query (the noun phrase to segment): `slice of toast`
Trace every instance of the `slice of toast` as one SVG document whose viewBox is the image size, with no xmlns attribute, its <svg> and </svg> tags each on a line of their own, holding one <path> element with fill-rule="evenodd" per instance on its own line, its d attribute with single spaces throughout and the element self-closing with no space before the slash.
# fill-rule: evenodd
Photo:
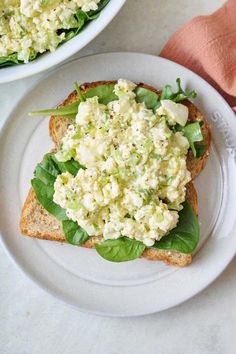
<svg viewBox="0 0 236 354">
<path fill-rule="evenodd" d="M 198 176 L 204 167 L 209 155 L 209 151 L 211 143 L 211 132 L 209 124 L 207 120 L 197 107 L 190 101 L 186 100 L 186 101 L 181 102 L 188 107 L 189 111 L 189 115 L 188 122 L 202 121 L 201 131 L 202 129 L 203 139 L 201 143 L 205 145 L 206 148 L 204 154 L 200 158 L 196 159 L 193 155 L 191 151 L 189 150 L 187 161 L 187 165 L 188 169 L 191 173 L 192 180 L 193 179 Z M 66 132 L 67 129 L 70 124 L 73 124 L 73 120 L 66 117 L 58 116 L 51 116 L 49 123 L 49 132 L 52 139 L 57 147 L 61 146 L 61 141 Z M 86 83 L 80 86 L 82 94 L 83 93 L 94 87 L 105 84 L 115 84 L 117 81 L 98 81 L 91 83 Z M 78 99 L 76 91 L 74 91 L 57 107 L 62 107 L 73 102 Z M 146 88 L 160 95 L 160 91 L 146 84 L 141 83 L 137 85 Z"/>
<path fill-rule="evenodd" d="M 39 203 L 32 188 L 31 188 L 24 204 L 20 223 L 20 227 L 22 234 L 32 237 L 49 240 L 64 242 L 65 240 L 60 221 L 46 211 Z M 189 107 L 189 121 L 203 120 L 203 129 L 204 143 L 207 147 L 205 152 L 201 159 L 196 160 L 189 152 L 188 163 L 193 178 L 197 176 L 203 168 L 207 160 L 211 139 L 210 131 L 208 123 L 204 116 L 201 113 L 190 101 L 183 102 Z M 192 259 L 192 254 L 186 254 L 176 251 L 158 250 L 160 249 L 149 248 L 143 252 L 142 257 L 152 260 L 160 260 L 164 261 L 168 264 L 183 267 L 191 263 Z M 68 126 L 73 123 L 71 120 L 65 117 L 58 116 L 51 116 L 49 124 L 49 132 L 57 148 L 60 146 L 62 138 L 65 134 Z M 191 205 L 197 216 L 198 213 L 197 194 L 192 181 L 187 186 L 187 194 L 186 198 Z M 81 84 L 81 91 L 84 92 L 93 87 L 103 84 L 115 83 L 117 81 L 100 81 L 98 82 Z M 81 246 L 89 248 L 93 248 L 96 243 L 100 242 L 101 238 L 97 237 L 92 237 Z M 75 101 L 78 98 L 75 90 L 65 99 L 60 106 L 64 106 Z M 139 86 L 145 87 L 159 94 L 157 90 L 144 84 L 139 84 Z"/>
</svg>

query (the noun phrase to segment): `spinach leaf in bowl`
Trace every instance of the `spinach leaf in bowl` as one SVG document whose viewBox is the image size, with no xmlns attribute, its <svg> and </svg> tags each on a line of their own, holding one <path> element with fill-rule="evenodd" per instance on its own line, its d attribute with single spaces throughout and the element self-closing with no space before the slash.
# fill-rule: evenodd
<svg viewBox="0 0 236 354">
<path fill-rule="evenodd" d="M 0 58 L 0 68 L 2 67 L 15 65 L 20 64 L 20 62 L 17 57 L 17 54 L 12 54 L 7 56 L 1 57 Z"/>
<path fill-rule="evenodd" d="M 98 7 L 97 10 L 92 10 L 87 13 L 89 17 L 92 17 L 97 14 L 107 5 L 110 0 L 102 0 L 98 3 Z"/>
<path fill-rule="evenodd" d="M 9 55 L 8 56 L 4 56 L 0 57 L 0 68 L 8 66 L 18 65 L 23 63 L 24 62 L 18 59 L 18 55 L 15 53 Z M 30 56 L 30 61 L 34 60 L 37 56 L 37 53 L 33 51 Z"/>
</svg>

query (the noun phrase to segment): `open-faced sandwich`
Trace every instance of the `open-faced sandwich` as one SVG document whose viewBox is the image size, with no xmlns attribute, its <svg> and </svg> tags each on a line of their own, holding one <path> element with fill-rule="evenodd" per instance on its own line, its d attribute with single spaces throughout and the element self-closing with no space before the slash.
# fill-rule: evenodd
<svg viewBox="0 0 236 354">
<path fill-rule="evenodd" d="M 22 234 L 37 238 L 64 242 L 89 248 L 95 248 L 100 256 L 110 261 L 119 262 L 132 260 L 141 257 L 153 260 L 162 260 L 169 264 L 180 266 L 185 266 L 192 262 L 192 253 L 199 243 L 199 232 L 197 194 L 192 181 L 202 170 L 208 158 L 211 136 L 207 120 L 198 109 L 188 100 L 196 96 L 195 92 L 184 92 L 177 78 L 178 89 L 175 93 L 168 84 L 161 91 L 141 83 L 137 85 L 130 81 L 121 79 L 117 81 L 103 81 L 76 85 L 76 90 L 72 92 L 64 102 L 54 109 L 32 112 L 36 115 L 52 115 L 49 124 L 49 131 L 56 148 L 47 153 L 36 167 L 29 192 L 23 208 L 20 226 Z"/>
</svg>

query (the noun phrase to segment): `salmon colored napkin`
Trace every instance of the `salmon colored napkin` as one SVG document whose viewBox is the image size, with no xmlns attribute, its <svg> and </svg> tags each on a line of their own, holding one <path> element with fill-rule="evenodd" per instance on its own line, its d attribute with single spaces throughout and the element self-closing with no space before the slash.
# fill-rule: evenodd
<svg viewBox="0 0 236 354">
<path fill-rule="evenodd" d="M 202 77 L 218 90 L 236 112 L 236 0 L 228 0 L 222 7 L 211 15 L 207 16 L 200 16 L 195 18 L 188 22 L 173 35 L 161 51 L 160 56 L 161 56 L 176 62 L 188 68 Z"/>
</svg>

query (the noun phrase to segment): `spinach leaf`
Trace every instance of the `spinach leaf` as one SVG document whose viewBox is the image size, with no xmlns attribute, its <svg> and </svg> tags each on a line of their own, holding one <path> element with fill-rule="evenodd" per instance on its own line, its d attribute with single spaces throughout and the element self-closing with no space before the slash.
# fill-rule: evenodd
<svg viewBox="0 0 236 354">
<path fill-rule="evenodd" d="M 199 122 L 193 122 L 195 123 L 191 123 L 182 128 L 184 135 L 188 140 L 193 153 L 194 157 L 197 157 L 197 154 L 194 142 L 199 142 L 203 140 L 203 136 L 201 130 L 201 128 Z"/>
<path fill-rule="evenodd" d="M 63 42 L 65 42 L 71 39 L 77 35 L 87 24 L 89 22 L 96 19 L 103 8 L 107 5 L 110 0 L 101 0 L 99 4 L 98 5 L 98 9 L 93 11 L 85 12 L 80 9 L 76 12 L 75 16 L 76 22 L 76 27 L 66 30 L 63 29 L 60 31 L 65 33 L 65 38 Z"/>
<path fill-rule="evenodd" d="M 160 99 L 159 95 L 145 88 L 141 87 L 137 87 L 135 90 L 136 96 L 136 102 L 140 103 L 144 102 L 147 108 L 153 110 L 154 113 L 156 110 L 160 105 Z"/>
<path fill-rule="evenodd" d="M 56 164 L 60 174 L 64 172 L 68 172 L 72 174 L 73 176 L 77 176 L 76 175 L 79 169 L 85 169 L 85 167 L 83 166 L 78 162 L 73 159 L 70 160 L 65 162 L 61 162 L 57 160 L 55 155 L 54 154 L 50 154 L 52 155 L 51 158 L 55 163 Z"/>
<path fill-rule="evenodd" d="M 124 237 L 112 240 L 107 240 L 102 243 L 95 246 L 97 251 L 101 257 L 102 256 L 105 259 L 112 262 L 123 262 L 133 260 L 141 256 L 145 248 L 145 245 L 141 242 L 125 237 Z"/>
<path fill-rule="evenodd" d="M 66 42 L 76 36 L 82 29 L 85 25 L 90 19 L 87 14 L 83 11 L 79 9 L 74 16 L 76 20 L 76 27 L 66 30 L 63 29 L 60 31 L 59 32 L 65 33 L 65 38 L 62 43 Z"/>
<path fill-rule="evenodd" d="M 58 174 L 68 171 L 75 176 L 80 168 L 83 168 L 77 161 L 71 160 L 64 163 L 58 161 L 53 153 L 47 153 L 44 157 L 41 163 L 39 163 L 36 167 L 34 174 L 35 177 L 32 179 L 31 183 L 36 195 L 36 197 L 40 204 L 50 213 L 60 220 L 66 220 L 67 218 L 65 209 L 62 208 L 53 201 L 54 189 L 54 183 Z"/>
<path fill-rule="evenodd" d="M 78 111 L 78 106 L 80 102 L 79 100 L 77 101 L 76 101 L 63 107 L 56 108 L 52 109 L 47 109 L 35 111 L 30 112 L 29 115 L 32 116 L 36 116 L 41 115 L 39 116 L 50 115 L 67 116 L 72 116 L 74 119 Z"/>
<path fill-rule="evenodd" d="M 46 154 L 45 154 L 41 163 L 37 164 L 34 174 L 36 178 L 40 180 L 47 185 L 53 185 L 57 176 L 60 172 L 60 171 L 55 163 L 54 164 L 53 157 L 54 156 L 52 153 L 48 153 Z"/>
<path fill-rule="evenodd" d="M 196 156 L 196 158 L 199 158 L 203 156 L 207 148 L 207 145 L 205 144 L 195 144 Z"/>
<path fill-rule="evenodd" d="M 51 214 L 55 216 L 58 220 L 62 221 L 62 225 L 66 240 L 70 243 L 74 245 L 78 245 L 85 242 L 89 237 L 86 231 L 81 228 L 76 222 L 69 220 L 66 214 L 66 210 L 62 208 L 53 201 L 54 189 L 54 184 L 57 176 L 62 173 L 68 171 L 74 176 L 75 176 L 80 168 L 85 168 L 76 161 L 72 159 L 72 160 L 65 162 L 61 162 L 57 160 L 54 154 L 48 152 L 44 157 L 41 163 L 37 165 L 34 173 L 35 177 L 31 181 L 31 183 L 36 195 L 36 197 L 40 204 Z"/>
<path fill-rule="evenodd" d="M 177 85 L 177 90 L 175 93 L 172 89 L 172 86 L 170 85 L 166 85 L 162 91 L 160 98 L 162 100 L 168 99 L 173 101 L 177 103 L 187 99 L 195 98 L 197 95 L 195 91 L 186 92 L 182 89 L 181 85 L 181 81 L 178 77 L 176 81 Z"/>
<path fill-rule="evenodd" d="M 106 104 L 114 100 L 117 100 L 118 98 L 113 91 L 114 91 L 114 84 L 111 84 L 107 85 L 100 85 L 96 87 L 92 88 L 83 94 L 83 98 L 90 98 L 96 96 L 98 96 L 99 102 L 102 104 Z M 79 98 L 78 100 L 61 108 L 49 109 L 42 110 L 30 112 L 29 115 L 33 116 L 44 115 L 49 115 L 51 114 L 61 116 L 69 116 L 75 118 L 76 115 L 78 111 L 78 106 L 81 101 Z M 78 90 L 78 87 L 75 88 Z"/>
<path fill-rule="evenodd" d="M 18 60 L 17 54 L 12 54 L 8 56 L 0 56 L 0 68 L 2 67 L 15 65 L 20 64 L 22 63 Z"/>
<path fill-rule="evenodd" d="M 38 201 L 43 207 L 45 209 L 51 214 L 55 216 L 58 220 L 63 220 L 67 219 L 66 213 L 65 209 L 61 208 L 60 206 L 53 202 L 53 198 L 54 190 L 53 186 L 47 185 L 40 180 L 41 179 L 33 178 L 31 181 L 32 186 L 36 195 L 36 197 Z"/>
<path fill-rule="evenodd" d="M 35 178 L 36 178 L 46 185 L 49 186 L 53 186 L 55 181 L 56 176 L 55 178 L 43 165 L 43 162 L 42 164 L 38 164 L 35 169 Z"/>
<path fill-rule="evenodd" d="M 175 93 L 172 89 L 172 85 L 166 85 L 163 89 L 160 95 L 148 89 L 142 87 L 138 87 L 135 89 L 136 97 L 136 101 L 139 102 L 145 102 L 147 108 L 152 109 L 155 114 L 156 109 L 161 105 L 161 100 L 167 99 L 171 100 L 175 102 L 180 102 L 186 99 L 193 98 L 197 97 L 196 96 L 196 92 L 194 91 L 186 92 L 182 89 L 181 85 L 181 81 L 178 77 L 176 81 L 177 85 L 177 90 Z"/>
<path fill-rule="evenodd" d="M 45 184 L 50 185 L 54 184 L 55 181 L 57 176 L 62 173 L 67 171 L 71 173 L 71 174 L 75 176 L 80 168 L 82 168 L 82 166 L 76 161 L 72 159 L 69 161 L 65 162 L 61 162 L 57 160 L 55 154 L 51 153 L 48 153 L 44 155 L 42 162 L 39 163 L 36 167 L 34 174 L 36 178 L 42 180 Z"/>
<path fill-rule="evenodd" d="M 78 9 L 75 15 L 76 20 L 77 18 L 77 25 L 76 32 L 78 33 L 79 31 L 89 19 L 89 16 L 83 11 L 79 9 L 79 11 Z"/>
<path fill-rule="evenodd" d="M 4 56 L 0 57 L 0 68 L 8 66 L 10 66 L 22 64 L 25 62 L 23 61 L 18 59 L 18 54 L 16 53 L 14 53 L 7 56 Z M 33 50 L 32 49 L 29 57 L 29 61 L 31 61 L 35 59 L 38 55 L 38 53 Z"/>
<path fill-rule="evenodd" d="M 85 97 L 84 96 L 81 92 L 80 86 L 79 86 L 77 82 L 74 83 L 74 84 L 78 97 L 80 102 L 84 102 L 85 101 Z"/>
<path fill-rule="evenodd" d="M 66 239 L 68 243 L 75 245 L 79 245 L 83 243 L 89 239 L 89 236 L 86 231 L 79 226 L 78 223 L 71 220 L 63 220 L 62 223 L 63 231 Z"/>
<path fill-rule="evenodd" d="M 98 7 L 97 10 L 92 10 L 88 12 L 87 13 L 87 14 L 90 18 L 97 14 L 107 5 L 110 0 L 102 0 L 98 3 Z"/>
<path fill-rule="evenodd" d="M 155 248 L 169 250 L 176 250 L 187 254 L 193 252 L 197 245 L 199 241 L 199 233 L 200 231 L 198 219 L 193 210 L 191 206 L 187 202 L 183 203 L 183 209 L 179 213 L 179 220 L 177 225 L 174 229 L 170 231 L 168 235 L 163 237 L 160 241 L 156 241 L 153 247 Z"/>
<path fill-rule="evenodd" d="M 93 88 L 92 88 L 85 93 L 84 92 L 84 96 L 87 98 L 90 98 L 96 96 L 98 96 L 99 103 L 107 105 L 105 104 L 107 104 L 112 101 L 117 100 L 118 98 L 114 92 L 114 84 L 107 84 L 103 85 L 100 85 Z"/>
</svg>

